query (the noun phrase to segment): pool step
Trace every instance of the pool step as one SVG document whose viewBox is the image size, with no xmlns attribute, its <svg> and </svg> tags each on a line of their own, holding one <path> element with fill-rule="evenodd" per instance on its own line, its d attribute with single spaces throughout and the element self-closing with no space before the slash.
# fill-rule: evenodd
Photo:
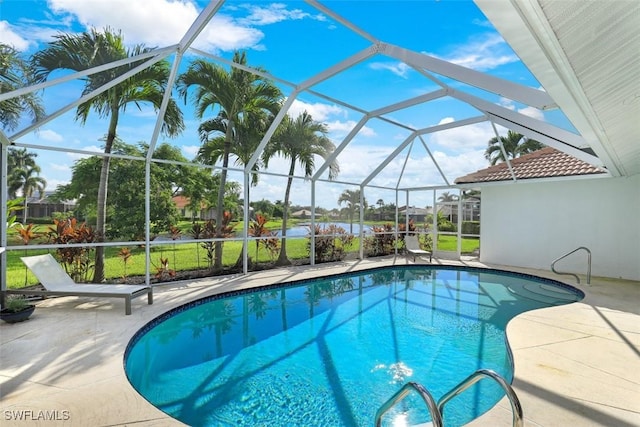
<svg viewBox="0 0 640 427">
<path fill-rule="evenodd" d="M 482 379 L 487 378 L 491 379 L 497 382 L 503 389 L 510 402 L 513 415 L 513 427 L 524 427 L 522 407 L 518 398 L 514 390 L 506 380 L 494 371 L 486 369 L 479 369 L 449 391 L 443 395 L 437 403 L 435 401 L 427 389 L 420 384 L 413 382 L 407 383 L 378 409 L 375 420 L 375 427 L 381 427 L 382 423 L 382 418 L 386 412 L 405 398 L 412 390 L 418 392 L 427 406 L 431 415 L 433 421 L 430 423 L 420 424 L 420 426 L 425 426 L 444 427 L 443 421 L 444 405 L 452 399 L 460 394 Z"/>
</svg>

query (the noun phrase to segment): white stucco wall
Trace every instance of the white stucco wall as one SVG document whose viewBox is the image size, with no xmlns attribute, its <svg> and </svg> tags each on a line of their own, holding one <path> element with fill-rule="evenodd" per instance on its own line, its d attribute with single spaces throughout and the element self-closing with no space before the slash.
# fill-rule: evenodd
<svg viewBox="0 0 640 427">
<path fill-rule="evenodd" d="M 640 280 L 640 175 L 627 178 L 610 178 L 497 185 L 482 187 L 481 222 L 481 262 L 549 270 L 552 260 L 580 246 L 587 246 L 592 252 L 592 275 L 597 276 Z M 555 264 L 558 270 L 584 274 L 586 270 L 586 253 L 581 251 Z"/>
</svg>

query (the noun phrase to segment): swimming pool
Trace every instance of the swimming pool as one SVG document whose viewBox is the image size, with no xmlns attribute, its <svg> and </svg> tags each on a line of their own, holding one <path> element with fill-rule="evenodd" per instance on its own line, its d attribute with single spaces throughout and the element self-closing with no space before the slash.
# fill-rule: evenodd
<svg viewBox="0 0 640 427">
<path fill-rule="evenodd" d="M 493 370 L 511 382 L 513 367 L 505 336 L 507 322 L 523 311 L 580 301 L 584 296 L 581 291 L 555 281 L 522 274 L 474 268 L 415 266 L 382 268 L 226 294 L 199 300 L 177 308 L 153 320 L 134 335 L 125 352 L 125 371 L 133 387 L 152 404 L 173 417 L 189 425 L 252 426 L 372 426 L 377 409 L 407 381 L 420 382 L 438 399 L 471 373 L 482 368 Z M 504 395 L 498 385 L 490 381 L 481 381 L 449 403 L 444 414 L 447 425 L 460 425 L 468 422 L 490 409 Z M 410 396 L 384 416 L 388 426 L 396 417 L 403 417 L 410 425 L 431 421 L 428 412 L 417 396 Z"/>
</svg>

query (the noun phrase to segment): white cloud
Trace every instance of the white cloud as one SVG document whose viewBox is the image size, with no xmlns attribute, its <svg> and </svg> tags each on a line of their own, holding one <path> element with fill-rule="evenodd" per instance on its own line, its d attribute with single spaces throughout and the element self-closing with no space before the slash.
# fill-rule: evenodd
<svg viewBox="0 0 640 427">
<path fill-rule="evenodd" d="M 404 78 L 407 78 L 407 74 L 412 68 L 406 64 L 401 62 L 376 62 L 369 64 L 369 68 L 376 70 L 384 70 L 391 71 L 392 73 Z"/>
<path fill-rule="evenodd" d="M 35 135 L 37 138 L 42 139 L 49 142 L 62 142 L 64 139 L 64 137 L 58 133 L 50 129 L 46 129 L 44 130 L 39 130 Z"/>
<path fill-rule="evenodd" d="M 186 158 L 191 159 L 195 158 L 201 146 L 197 145 L 184 145 L 182 146 L 181 147 L 182 151 Z"/>
<path fill-rule="evenodd" d="M 488 140 L 495 136 L 493 129 L 489 123 L 483 122 L 454 128 L 438 132 L 431 134 L 429 139 L 431 143 L 450 150 L 474 150 L 487 147 Z M 450 117 L 441 120 L 440 124 L 450 123 L 455 120 Z"/>
<path fill-rule="evenodd" d="M 242 5 L 251 13 L 246 17 L 240 21 L 253 25 L 267 25 L 276 23 L 287 20 L 299 20 L 313 17 L 313 16 L 299 9 L 288 10 L 284 4 L 280 3 L 273 3 L 266 6 L 248 5 Z"/>
<path fill-rule="evenodd" d="M 518 57 L 512 52 L 508 45 L 500 35 L 493 33 L 485 33 L 469 43 L 461 46 L 454 46 L 451 53 L 442 56 L 431 54 L 432 56 L 469 68 L 482 71 L 490 70 L 503 65 L 519 61 Z"/>
<path fill-rule="evenodd" d="M 69 166 L 65 164 L 54 163 L 50 163 L 49 166 L 52 170 L 64 172 L 70 172 L 71 170 L 70 166 Z"/>
<path fill-rule="evenodd" d="M 62 185 L 66 185 L 70 183 L 69 179 L 65 180 L 59 179 L 47 179 L 46 190 L 47 191 L 52 191 L 56 190 L 58 186 Z"/>
<path fill-rule="evenodd" d="M 49 6 L 57 14 L 72 14 L 84 27 L 94 27 L 100 29 L 107 27 L 122 31 L 126 36 L 126 43 L 143 43 L 150 46 L 164 46 L 177 43 L 190 27 L 200 12 L 194 2 L 186 0 L 181 1 L 159 0 L 132 1 L 128 0 L 114 0 L 106 2 L 67 0 L 49 0 Z M 227 16 L 218 13 L 203 31 L 194 45 L 203 49 L 216 50 L 229 50 L 256 45 L 264 37 L 261 31 L 239 24 Z"/>
<path fill-rule="evenodd" d="M 505 98 L 500 98 L 499 104 L 504 107 L 530 117 L 540 120 L 544 120 L 544 115 L 542 111 L 534 107 L 528 106 L 521 108 L 517 108 L 515 104 L 512 100 Z"/>
<path fill-rule="evenodd" d="M 130 44 L 143 43 L 149 46 L 165 46 L 177 43 L 188 30 L 200 13 L 199 7 L 193 0 L 146 0 L 142 1 L 116 0 L 105 2 L 68 0 L 49 0 L 49 5 L 53 12 L 67 20 L 69 15 L 75 17 L 83 26 L 101 29 L 108 27 L 122 31 L 126 36 L 126 42 Z M 289 20 L 311 19 L 324 20 L 322 15 L 312 15 L 297 9 L 288 9 L 284 4 L 274 3 L 266 6 L 244 5 L 233 7 L 237 10 L 241 8 L 248 10 L 248 14 L 245 18 L 237 19 L 223 13 L 217 13 L 199 35 L 193 46 L 210 51 L 230 51 L 244 48 L 265 49 L 260 43 L 265 33 L 254 27 L 267 25 Z"/>
<path fill-rule="evenodd" d="M 352 120 L 328 120 L 336 116 L 347 118 L 348 110 L 334 104 L 318 103 L 309 103 L 295 99 L 288 112 L 288 116 L 296 117 L 304 111 L 310 114 L 315 121 L 322 122 L 326 124 L 329 131 L 334 139 L 340 139 L 350 132 L 355 127 L 356 122 Z M 376 135 L 374 130 L 365 125 L 358 133 L 359 136 L 371 137 Z"/>
<path fill-rule="evenodd" d="M 531 106 L 516 110 L 521 114 L 540 120 L 544 120 L 544 115 L 542 111 L 534 107 Z"/>
<path fill-rule="evenodd" d="M 287 113 L 292 117 L 296 117 L 304 111 L 306 111 L 312 116 L 315 121 L 321 122 L 325 121 L 330 117 L 338 115 L 346 117 L 347 113 L 345 109 L 334 104 L 333 105 L 322 103 L 308 103 L 295 99 Z"/>
<path fill-rule="evenodd" d="M 346 121 L 337 121 L 327 122 L 327 126 L 329 130 L 334 138 L 341 138 L 345 136 L 355 127 L 357 123 L 351 119 Z M 359 131 L 357 135 L 367 137 L 372 137 L 377 136 L 375 132 L 371 127 L 363 126 Z"/>
<path fill-rule="evenodd" d="M 21 36 L 8 22 L 3 20 L 4 21 L 0 21 L 0 39 L 4 43 L 14 48 L 19 51 L 24 51 L 28 49 L 30 44 L 28 40 Z"/>
</svg>

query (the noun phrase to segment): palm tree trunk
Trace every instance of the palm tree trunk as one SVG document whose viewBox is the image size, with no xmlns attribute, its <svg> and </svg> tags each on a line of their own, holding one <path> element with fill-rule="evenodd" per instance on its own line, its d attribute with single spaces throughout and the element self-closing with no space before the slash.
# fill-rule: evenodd
<svg viewBox="0 0 640 427">
<path fill-rule="evenodd" d="M 96 231 L 97 237 L 96 241 L 103 241 L 106 233 L 106 219 L 107 199 L 108 181 L 110 165 L 110 157 L 104 156 L 102 162 L 97 200 Z M 116 131 L 118 119 L 118 106 L 115 102 L 111 109 L 111 115 L 108 133 L 106 139 L 104 152 L 107 154 L 111 153 L 112 148 L 116 135 Z M 104 281 L 104 247 L 98 246 L 96 248 L 93 283 L 100 283 Z"/>
<path fill-rule="evenodd" d="M 223 236 L 222 232 L 224 208 L 224 194 L 226 185 L 227 173 L 227 169 L 229 161 L 229 155 L 231 144 L 233 125 L 233 121 L 229 120 L 227 127 L 224 146 L 223 162 L 221 174 L 220 185 L 218 192 L 216 211 L 216 238 L 222 238 Z M 219 272 L 222 268 L 222 241 L 215 241 L 215 248 L 214 271 Z"/>
<path fill-rule="evenodd" d="M 23 191 L 24 202 L 23 211 L 23 225 L 25 225 L 26 226 L 28 214 L 27 215 L 28 207 L 28 202 L 27 200 L 28 198 L 26 194 L 26 191 Z"/>
<path fill-rule="evenodd" d="M 285 265 L 290 265 L 291 263 L 287 257 L 286 248 L 286 234 L 288 214 L 288 207 L 291 187 L 293 178 L 292 177 L 295 170 L 295 158 L 293 158 L 291 162 L 285 195 L 283 213 L 283 217 L 281 235 L 282 235 L 281 242 L 281 249 L 278 260 L 276 261 L 276 265 L 280 266 Z"/>
<path fill-rule="evenodd" d="M 237 268 L 242 268 L 243 262 L 243 258 L 245 247 L 245 240 L 243 240 L 243 242 L 241 250 L 238 258 L 236 262 L 234 267 Z M 249 220 L 249 212 L 248 212 L 246 213 L 245 214 L 245 218 L 242 219 L 244 220 Z M 250 254 L 249 253 L 247 257 L 248 259 L 247 261 L 249 265 L 251 265 Z M 256 253 L 256 265 L 258 261 L 258 259 L 257 248 Z M 247 190 L 247 195 L 249 195 L 251 191 Z M 257 247 L 259 243 L 259 240 L 256 240 Z M 250 200 L 250 198 L 247 199 Z"/>
<path fill-rule="evenodd" d="M 349 210 L 350 226 L 350 234 L 353 234 L 353 218 L 355 211 L 352 205 Z"/>
</svg>

